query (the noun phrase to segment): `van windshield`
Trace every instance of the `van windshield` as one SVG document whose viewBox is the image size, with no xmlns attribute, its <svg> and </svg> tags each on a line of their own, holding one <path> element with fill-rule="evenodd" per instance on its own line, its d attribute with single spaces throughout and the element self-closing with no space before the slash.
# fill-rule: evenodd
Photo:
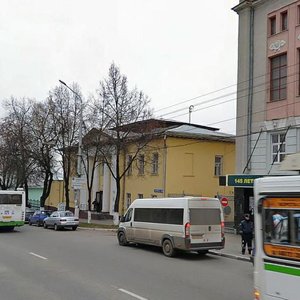
<svg viewBox="0 0 300 300">
<path fill-rule="evenodd" d="M 190 221 L 191 225 L 220 225 L 221 221 L 221 216 L 220 211 L 219 209 L 199 208 L 194 208 L 190 209 Z"/>
</svg>

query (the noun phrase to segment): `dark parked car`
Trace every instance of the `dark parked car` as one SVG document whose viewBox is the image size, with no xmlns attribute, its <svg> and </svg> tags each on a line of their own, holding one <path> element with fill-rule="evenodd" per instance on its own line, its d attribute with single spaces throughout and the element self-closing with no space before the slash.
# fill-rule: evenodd
<svg viewBox="0 0 300 300">
<path fill-rule="evenodd" d="M 25 223 L 28 223 L 31 216 L 34 214 L 35 210 L 28 207 L 26 207 L 25 212 Z"/>
<path fill-rule="evenodd" d="M 43 226 L 44 219 L 49 216 L 50 216 L 52 212 L 47 210 L 43 210 L 41 211 L 37 211 L 30 217 L 29 221 L 29 225 L 37 224 L 35 225 L 39 226 Z"/>
</svg>

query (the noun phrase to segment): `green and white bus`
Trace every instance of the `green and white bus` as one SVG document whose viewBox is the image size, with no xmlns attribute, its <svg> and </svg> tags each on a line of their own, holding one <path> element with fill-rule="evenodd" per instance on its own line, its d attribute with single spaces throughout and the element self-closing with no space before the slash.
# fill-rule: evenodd
<svg viewBox="0 0 300 300">
<path fill-rule="evenodd" d="M 259 300 L 300 300 L 300 197 L 300 176 L 287 176 L 285 177 L 268 177 L 256 179 L 254 184 L 255 204 L 255 246 L 254 269 L 254 299 Z"/>
<path fill-rule="evenodd" d="M 0 190 L 0 228 L 2 229 L 13 230 L 15 226 L 20 226 L 24 225 L 25 221 L 25 212 L 26 200 L 25 191 L 16 191 Z"/>
</svg>

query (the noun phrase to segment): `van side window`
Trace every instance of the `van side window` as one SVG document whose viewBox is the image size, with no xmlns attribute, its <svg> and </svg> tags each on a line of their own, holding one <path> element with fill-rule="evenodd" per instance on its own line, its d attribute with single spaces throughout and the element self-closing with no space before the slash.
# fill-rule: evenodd
<svg viewBox="0 0 300 300">
<path fill-rule="evenodd" d="M 128 222 L 131 221 L 133 210 L 132 208 L 128 210 L 125 216 L 125 218 L 124 222 Z"/>
</svg>

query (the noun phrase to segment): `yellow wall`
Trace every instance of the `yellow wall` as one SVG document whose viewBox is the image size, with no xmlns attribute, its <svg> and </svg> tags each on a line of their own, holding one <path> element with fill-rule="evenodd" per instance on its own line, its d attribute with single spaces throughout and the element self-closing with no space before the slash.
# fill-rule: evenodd
<svg viewBox="0 0 300 300">
<path fill-rule="evenodd" d="M 66 202 L 65 199 L 65 193 L 64 184 L 63 180 L 55 180 L 52 182 L 51 189 L 49 196 L 46 200 L 45 202 L 45 206 L 49 206 L 57 208 L 59 202 Z M 69 190 L 70 196 L 70 207 L 73 208 L 75 207 L 74 202 L 74 195 L 73 190 L 70 186 L 70 192 Z"/>
<path fill-rule="evenodd" d="M 223 174 L 235 174 L 235 144 L 231 142 L 202 141 L 190 139 L 168 137 L 166 140 L 166 151 L 164 148 L 164 140 L 162 139 L 151 142 L 145 150 L 140 153 L 145 154 L 146 162 L 145 175 L 138 175 L 138 170 L 136 162 L 133 163 L 133 174 L 124 178 L 125 182 L 121 184 L 122 190 L 120 204 L 120 214 L 126 210 L 126 194 L 130 192 L 132 201 L 138 197 L 138 194 L 143 194 L 144 198 L 156 196 L 157 197 L 179 196 L 183 195 L 206 196 L 213 197 L 216 195 L 233 196 L 233 188 L 219 186 L 219 177 L 214 176 L 215 155 L 223 155 Z M 155 152 L 159 153 L 159 170 L 158 175 L 151 175 L 151 155 Z M 164 187 L 164 175 L 165 153 L 166 155 L 166 181 Z M 155 192 L 154 189 L 163 189 L 164 193 Z"/>
<path fill-rule="evenodd" d="M 138 194 L 143 194 L 143 198 L 148 198 L 154 195 L 158 197 L 162 197 L 162 194 L 154 192 L 154 189 L 163 189 L 163 139 L 159 140 L 153 141 L 144 149 L 139 153 L 145 155 L 145 170 L 144 175 L 139 175 L 138 172 L 137 161 L 133 162 L 132 170 L 132 175 L 126 175 L 121 184 L 122 189 L 121 196 L 121 202 L 126 203 L 126 194 L 131 192 L 132 201 L 138 198 Z M 152 163 L 151 165 L 152 153 L 158 153 L 159 157 L 158 174 L 152 174 L 151 171 Z M 129 154 L 134 154 L 133 146 L 129 151 Z M 122 204 L 120 208 L 123 208 Z"/>
<path fill-rule="evenodd" d="M 167 150 L 166 195 L 182 194 L 213 197 L 218 194 L 221 195 L 233 195 L 233 189 L 229 187 L 223 187 L 219 186 L 219 176 L 214 176 L 215 156 L 219 155 L 223 156 L 223 175 L 230 174 L 235 172 L 235 143 L 230 143 L 176 138 L 167 138 Z"/>
</svg>

